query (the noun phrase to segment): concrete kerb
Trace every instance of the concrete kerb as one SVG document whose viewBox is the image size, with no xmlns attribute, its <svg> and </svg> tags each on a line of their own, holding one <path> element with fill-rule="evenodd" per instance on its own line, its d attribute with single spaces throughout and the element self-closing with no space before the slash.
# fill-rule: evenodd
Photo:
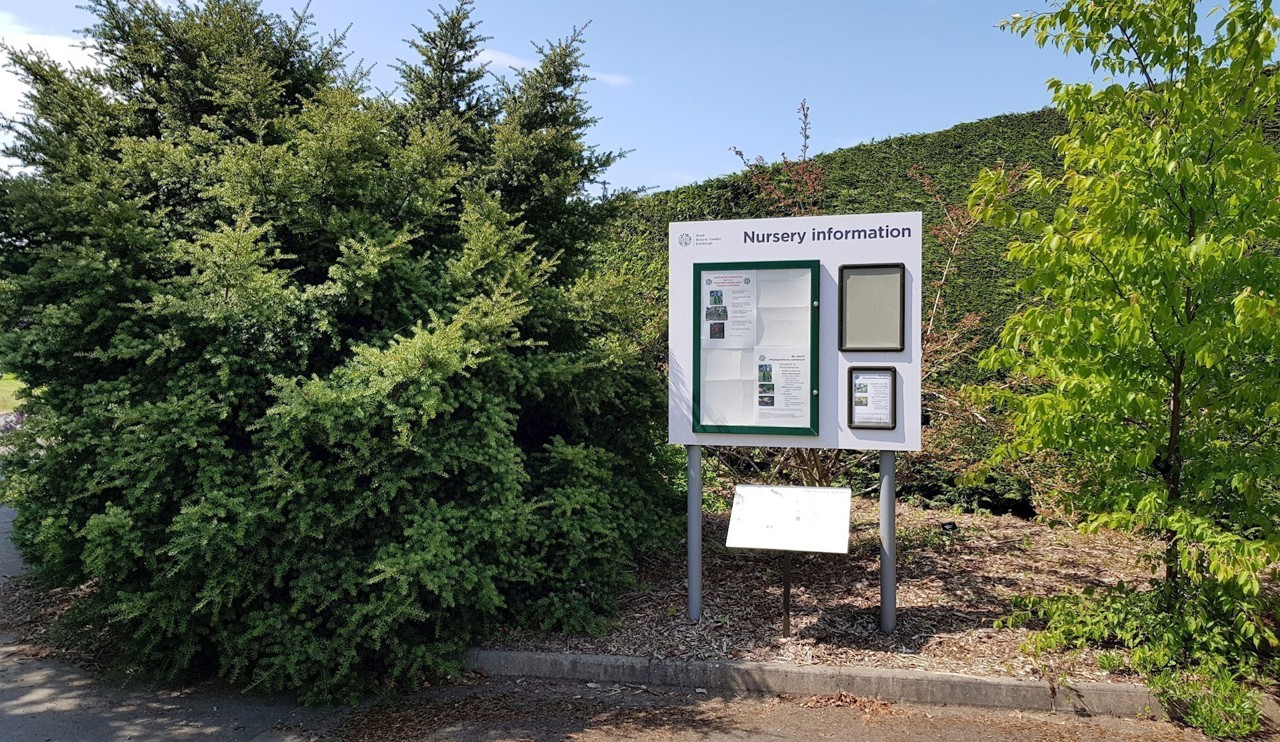
<svg viewBox="0 0 1280 742">
<path fill-rule="evenodd" d="M 737 661 L 679 661 L 600 655 L 473 649 L 466 654 L 465 667 L 492 676 L 518 676 L 603 683 L 624 683 L 660 687 L 684 687 L 720 691 L 802 695 L 828 695 L 842 692 L 886 701 L 939 705 L 952 705 L 1135 718 L 1167 718 L 1163 708 L 1144 685 L 1088 682 L 1064 685 L 1004 678 L 987 678 L 945 673 L 858 667 L 825 667 Z"/>
</svg>

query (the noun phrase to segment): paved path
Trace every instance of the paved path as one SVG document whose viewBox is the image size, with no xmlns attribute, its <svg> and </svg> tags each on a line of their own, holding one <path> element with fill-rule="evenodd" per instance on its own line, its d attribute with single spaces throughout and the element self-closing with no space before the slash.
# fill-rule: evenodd
<svg viewBox="0 0 1280 742">
<path fill-rule="evenodd" d="M 848 697 L 780 698 L 756 695 L 718 697 L 684 691 L 653 690 L 639 686 L 553 681 L 493 679 L 466 686 L 435 689 L 357 714 L 349 721 L 345 742 L 595 742 L 745 742 L 790 740 L 812 742 L 929 742 L 1209 742 L 1201 734 L 1165 723 L 1106 717 L 1093 718 L 968 708 L 889 704 Z"/>
<path fill-rule="evenodd" d="M 309 738 L 276 730 L 277 725 L 325 729 L 347 714 L 347 710 L 308 709 L 297 706 L 291 698 L 250 696 L 226 689 L 165 690 L 125 689 L 98 681 L 74 667 L 56 661 L 36 658 L 12 637 L 0 634 L 0 740 L 19 742 L 165 742 L 187 740 L 227 740 L 231 742 L 271 742 Z M 10 539 L 14 511 L 0 506 L 0 581 L 27 571 Z"/>
</svg>

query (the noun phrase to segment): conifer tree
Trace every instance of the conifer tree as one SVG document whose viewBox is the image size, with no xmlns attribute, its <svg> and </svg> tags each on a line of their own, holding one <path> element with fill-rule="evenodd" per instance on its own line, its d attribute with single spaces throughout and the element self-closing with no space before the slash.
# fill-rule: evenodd
<svg viewBox="0 0 1280 742">
<path fill-rule="evenodd" d="M 27 423 L 6 439 L 4 498 L 19 509 L 15 535 L 26 558 L 55 583 L 95 585 L 74 615 L 108 631 L 131 663 L 176 674 L 207 667 L 248 686 L 301 689 L 310 700 L 348 698 L 374 682 L 413 685 L 450 667 L 460 649 L 503 622 L 586 629 L 599 625 L 637 552 L 669 536 L 678 507 L 655 446 L 663 392 L 617 329 L 627 308 L 616 277 L 589 274 L 585 256 L 612 206 L 588 190 L 614 157 L 588 147 L 580 34 L 547 46 L 538 65 L 513 82 L 488 85 L 474 62 L 482 41 L 468 2 L 436 13 L 437 29 L 419 33 L 417 62 L 402 65 L 406 100 L 365 95 L 359 75 L 344 68 L 341 38 L 318 42 L 305 15 L 285 22 L 249 0 L 217 0 L 172 8 L 151 1 L 94 0 L 98 21 L 88 34 L 102 67 L 69 70 L 35 53 L 10 50 L 11 63 L 30 83 L 29 114 L 10 124 L 21 169 L 0 177 L 0 365 L 28 383 Z"/>
</svg>

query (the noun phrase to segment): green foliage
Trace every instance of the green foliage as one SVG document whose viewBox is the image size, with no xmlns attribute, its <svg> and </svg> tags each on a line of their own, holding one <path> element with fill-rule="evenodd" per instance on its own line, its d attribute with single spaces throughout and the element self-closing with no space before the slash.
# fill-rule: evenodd
<svg viewBox="0 0 1280 742">
<path fill-rule="evenodd" d="M 917 560 L 939 552 L 943 552 L 955 545 L 962 544 L 969 539 L 970 534 L 962 530 L 946 531 L 937 524 L 923 524 L 921 525 L 901 527 L 897 531 L 896 540 L 897 557 L 904 564 L 909 564 Z"/>
<path fill-rule="evenodd" d="M 1207 605 L 1189 599 L 1186 612 L 1169 615 L 1161 609 L 1163 597 L 1156 591 L 1139 591 L 1125 586 L 1103 590 L 1086 589 L 1082 594 L 1016 599 L 1014 612 L 997 626 L 1033 626 L 1039 629 L 1028 638 L 1027 648 L 1034 653 L 1090 646 L 1120 646 L 1129 651 L 1131 669 L 1145 674 L 1157 697 L 1173 715 L 1217 738 L 1242 738 L 1261 729 L 1259 694 L 1247 686 L 1249 680 L 1266 680 L 1268 671 L 1261 659 L 1248 651 L 1250 643 L 1230 629 L 1230 604 Z M 1098 653 L 1099 667 L 1110 672 L 1126 668 L 1123 655 L 1117 650 L 1105 650 Z"/>
<path fill-rule="evenodd" d="M 1256 693 L 1241 685 L 1231 672 L 1220 666 L 1197 666 L 1193 670 L 1179 671 L 1168 670 L 1151 675 L 1149 684 L 1159 700 L 1167 707 L 1172 709 L 1175 717 L 1217 739 L 1240 739 L 1249 737 L 1263 730 L 1259 700 Z"/>
<path fill-rule="evenodd" d="M 1126 669 L 1127 666 L 1123 654 L 1115 650 L 1105 650 L 1097 653 L 1096 657 L 1099 668 L 1109 673 L 1120 672 Z"/>
<path fill-rule="evenodd" d="M 0 376 L 0 412 L 10 412 L 16 409 L 19 403 L 19 396 L 25 386 L 16 379 L 5 376 Z"/>
<path fill-rule="evenodd" d="M 32 84 L 28 115 L 10 125 L 17 141 L 8 152 L 28 167 L 0 178 L 0 362 L 29 387 L 24 425 L 6 437 L 4 498 L 20 510 L 14 534 L 26 558 L 63 585 L 93 580 L 97 590 L 76 615 L 106 628 L 130 663 L 176 675 L 204 666 L 246 686 L 299 689 L 308 700 L 349 699 L 374 684 L 410 687 L 453 666 L 459 651 L 500 622 L 590 630 L 611 607 L 636 553 L 670 539 L 681 502 L 670 481 L 679 471 L 657 448 L 663 389 L 623 330 L 636 322 L 617 275 L 585 271 L 588 252 L 617 206 L 587 191 L 614 158 L 582 142 L 589 125 L 578 34 L 542 49 L 539 66 L 486 88 L 484 69 L 471 66 L 481 42 L 467 2 L 440 12 L 412 44 L 422 59 L 401 64 L 405 101 L 364 95 L 359 74 L 343 69 L 340 39 L 317 43 L 304 16 L 285 23 L 248 0 L 217 0 L 193 6 L 98 0 L 89 40 L 103 60 L 99 70 L 68 70 L 35 53 L 9 50 L 11 65 Z"/>
<path fill-rule="evenodd" d="M 1168 597 L 1160 592 L 1170 588 L 1166 585 L 1156 590 L 1139 590 L 1126 586 L 1103 589 L 1088 588 L 1080 593 L 1043 598 L 1019 598 L 1014 601 L 1014 611 L 1003 623 L 1016 626 L 1034 623 L 1042 628 L 1028 640 L 1033 651 L 1083 648 L 1090 645 L 1125 647 L 1132 650 L 1132 664 L 1138 671 L 1153 672 L 1191 662 L 1207 664 L 1227 658 L 1239 658 L 1251 672 L 1262 672 L 1261 658 L 1249 653 L 1252 640 L 1236 633 L 1231 627 L 1230 616 L 1233 606 L 1224 601 L 1218 603 L 1188 602 L 1185 610 L 1176 615 L 1166 615 L 1160 604 Z"/>
<path fill-rule="evenodd" d="M 1280 557 L 1280 329 L 1275 292 L 1280 282 L 1280 153 L 1268 140 L 1264 122 L 1275 120 L 1280 81 L 1270 70 L 1280 24 L 1269 3 L 1238 0 L 1219 13 L 1210 37 L 1202 37 L 1196 3 L 1175 0 L 1130 5 L 1072 0 L 1055 11 L 1009 22 L 1012 31 L 1092 58 L 1096 69 L 1136 80 L 1130 87 L 1049 84 L 1071 128 L 1054 142 L 1065 162 L 1062 176 L 1028 173 L 1027 189 L 1042 196 L 1063 192 L 1067 202 L 1050 215 L 1014 207 L 1001 198 L 1010 185 L 1003 173 L 985 173 L 971 199 L 978 213 L 995 224 L 1021 227 L 1030 239 L 1012 243 L 1008 256 L 1029 271 L 1021 286 L 1035 298 L 1008 321 L 985 365 L 1029 377 L 1039 385 L 1031 395 L 991 390 L 986 397 L 1010 409 L 1015 435 L 998 453 L 1004 458 L 1042 450 L 1061 451 L 1076 480 L 1066 499 L 1087 527 L 1133 530 L 1161 540 L 1165 550 L 1154 560 L 1163 571 L 1148 598 L 1108 603 L 1124 613 L 1075 634 L 1092 642 L 1112 635 L 1147 656 L 1149 670 L 1225 663 L 1209 688 L 1275 649 L 1274 601 L 1260 590 L 1263 577 Z M 1224 714 L 1236 703 L 1223 697 Z"/>
</svg>

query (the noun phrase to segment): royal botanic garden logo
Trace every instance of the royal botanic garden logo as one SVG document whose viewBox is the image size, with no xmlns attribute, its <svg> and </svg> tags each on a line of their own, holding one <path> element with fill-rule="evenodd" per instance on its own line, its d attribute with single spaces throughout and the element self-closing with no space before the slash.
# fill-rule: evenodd
<svg viewBox="0 0 1280 742">
<path fill-rule="evenodd" d="M 681 233 L 678 238 L 678 244 L 682 247 L 689 247 L 692 243 L 692 237 L 686 233 Z"/>
</svg>

